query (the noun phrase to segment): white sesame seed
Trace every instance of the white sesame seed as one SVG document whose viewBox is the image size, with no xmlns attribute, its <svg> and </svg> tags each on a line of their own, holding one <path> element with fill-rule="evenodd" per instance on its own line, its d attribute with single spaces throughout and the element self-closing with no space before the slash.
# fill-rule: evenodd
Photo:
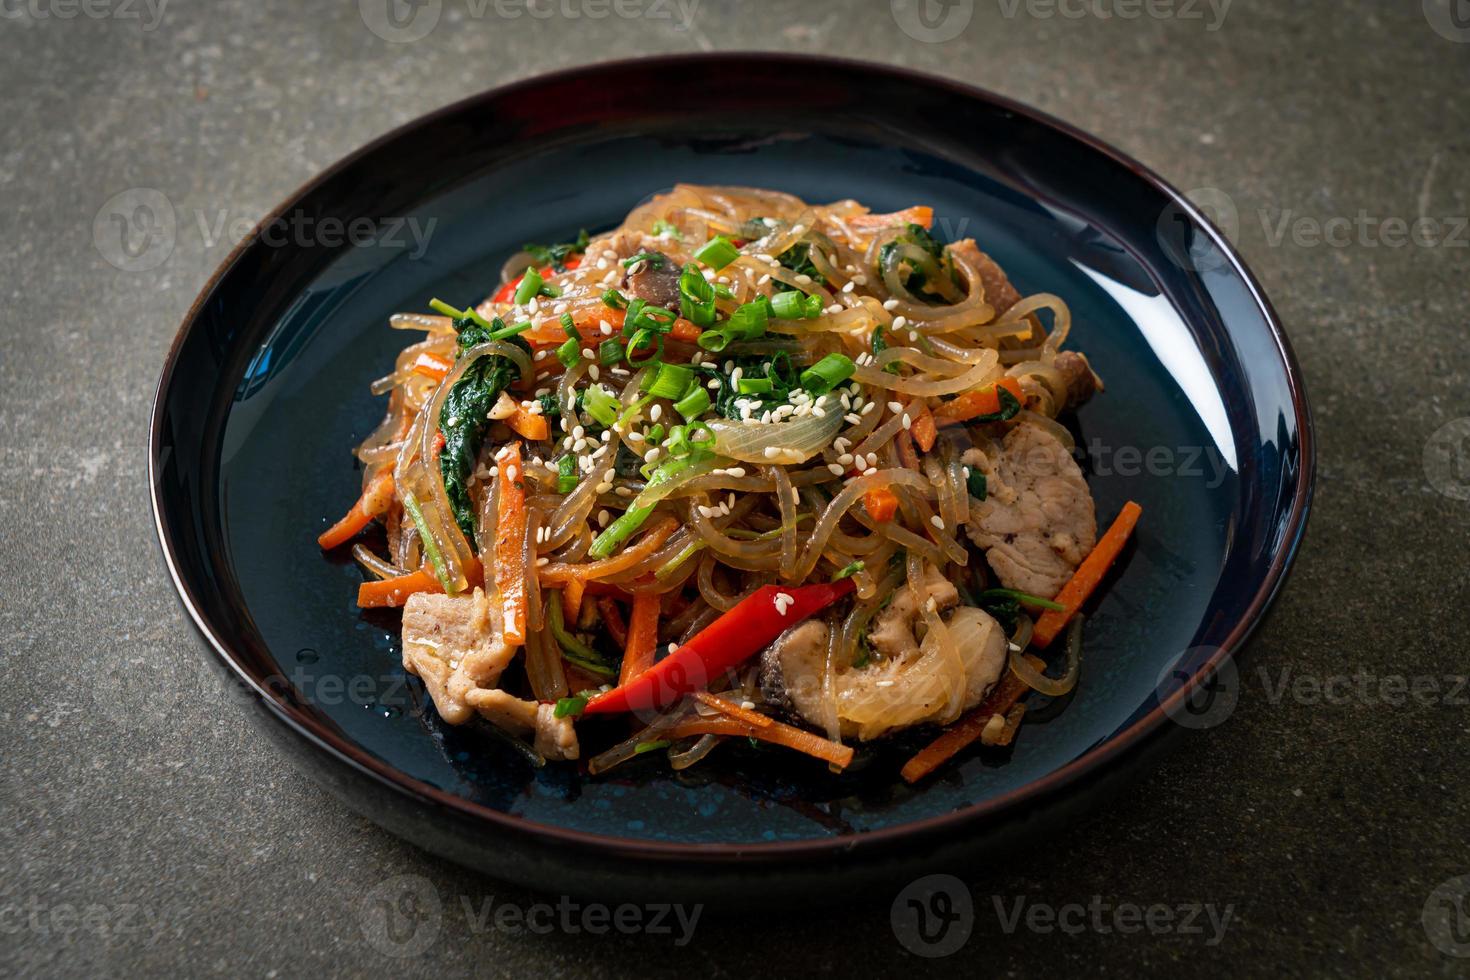
<svg viewBox="0 0 1470 980">
<path fill-rule="evenodd" d="M 574 439 L 581 439 L 585 434 L 585 430 L 583 426 L 579 424 L 574 427 L 571 431 L 571 434 Z"/>
<path fill-rule="evenodd" d="M 804 285 L 812 283 L 812 278 L 806 274 L 799 274 L 795 277 L 795 281 L 799 284 Z"/>
<path fill-rule="evenodd" d="M 895 298 L 886 301 L 882 304 L 884 309 L 890 311 L 896 308 L 899 304 L 899 300 Z"/>
<path fill-rule="evenodd" d="M 874 474 L 878 472 L 876 466 L 871 466 L 865 470 L 863 474 L 865 476 L 869 476 Z"/>
<path fill-rule="evenodd" d="M 771 446 L 764 449 L 764 457 L 770 459 L 775 459 L 781 456 L 783 452 L 781 448 Z"/>
<path fill-rule="evenodd" d="M 610 335 L 612 332 L 612 325 L 606 320 L 599 320 L 599 330 L 604 335 Z"/>
<path fill-rule="evenodd" d="M 868 402 L 863 405 L 860 411 L 863 415 L 869 414 L 876 406 L 877 402 Z"/>
<path fill-rule="evenodd" d="M 836 463 L 828 464 L 828 469 L 835 475 L 841 476 L 845 471 L 843 466 Z"/>
<path fill-rule="evenodd" d="M 842 288 L 842 293 L 852 293 L 856 286 L 855 281 L 847 281 Z"/>
<path fill-rule="evenodd" d="M 596 356 L 594 352 L 589 348 L 583 348 L 581 352 L 581 357 L 588 360 L 593 360 Z"/>
<path fill-rule="evenodd" d="M 588 372 L 591 380 L 596 381 L 599 379 L 600 369 L 598 365 L 594 364 L 589 366 Z"/>
<path fill-rule="evenodd" d="M 887 405 L 888 409 L 895 414 L 901 414 L 904 408 L 902 403 L 897 401 L 890 401 Z"/>
<path fill-rule="evenodd" d="M 892 329 L 895 331 L 899 331 L 904 329 L 908 323 L 907 318 L 901 315 L 895 317 L 892 323 Z"/>
<path fill-rule="evenodd" d="M 736 466 L 738 467 L 729 467 L 726 471 L 731 477 L 741 478 L 746 475 L 745 468 Z"/>
<path fill-rule="evenodd" d="M 859 424 L 861 421 L 861 417 L 856 414 L 848 414 L 844 416 L 844 420 L 850 424 L 855 425 Z"/>
<path fill-rule="evenodd" d="M 662 404 L 656 404 L 652 406 L 649 415 L 650 421 L 656 422 L 661 418 L 662 412 Z"/>
<path fill-rule="evenodd" d="M 937 529 L 941 531 L 945 529 L 945 521 L 938 515 L 932 515 L 929 522 Z"/>
<path fill-rule="evenodd" d="M 902 427 L 906 430 L 910 429 L 912 425 L 912 420 L 910 415 L 906 412 L 902 416 L 902 422 L 901 420 Z"/>
<path fill-rule="evenodd" d="M 837 462 L 843 466 L 851 465 L 854 459 L 851 453 L 844 452 L 838 457 Z M 838 471 L 840 472 L 840 467 Z"/>
</svg>

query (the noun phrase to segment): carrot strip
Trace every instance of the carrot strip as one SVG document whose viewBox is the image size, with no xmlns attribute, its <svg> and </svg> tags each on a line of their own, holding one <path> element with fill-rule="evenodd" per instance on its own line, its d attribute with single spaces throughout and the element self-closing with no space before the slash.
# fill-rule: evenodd
<svg viewBox="0 0 1470 980">
<path fill-rule="evenodd" d="M 495 555 L 495 583 L 503 604 L 504 636 L 510 646 L 522 645 L 527 637 L 528 601 L 523 553 L 527 522 L 520 444 L 516 442 L 498 458 L 499 502 Z"/>
<path fill-rule="evenodd" d="M 359 499 L 354 503 L 345 516 L 317 537 L 319 545 L 324 550 L 333 549 L 349 541 L 365 528 L 372 520 L 386 512 L 394 498 L 394 486 L 392 468 L 386 466 L 367 485 Z"/>
<path fill-rule="evenodd" d="M 562 604 L 564 620 L 570 630 L 574 628 L 579 619 L 581 606 L 585 591 L 585 583 L 582 579 L 572 578 L 566 583 L 562 591 Z"/>
<path fill-rule="evenodd" d="M 919 412 L 913 417 L 910 434 L 920 450 L 926 453 L 932 449 L 937 439 L 937 426 L 933 414 L 926 403 L 919 401 Z M 910 412 L 914 404 L 910 403 Z"/>
<path fill-rule="evenodd" d="M 542 415 L 528 411 L 523 407 L 518 407 L 514 414 L 505 419 L 507 425 L 521 437 L 530 441 L 542 441 L 549 438 L 550 429 L 547 419 Z"/>
<path fill-rule="evenodd" d="M 885 488 L 880 487 L 867 491 L 864 495 L 864 505 L 868 513 L 875 521 L 886 522 L 892 520 L 898 508 L 898 498 L 893 492 Z"/>
<path fill-rule="evenodd" d="M 653 665 L 657 647 L 657 631 L 661 597 L 652 593 L 636 593 L 634 597 L 624 656 L 619 678 L 619 687 Z"/>
<path fill-rule="evenodd" d="M 706 719 L 695 718 L 678 723 L 666 736 L 672 739 L 708 734 L 751 737 L 757 740 L 785 746 L 827 762 L 839 768 L 844 768 L 851 763 L 854 753 L 852 748 L 820 737 L 804 730 L 772 720 L 766 726 L 754 726 L 732 719 Z"/>
<path fill-rule="evenodd" d="M 612 596 L 601 596 L 596 599 L 597 608 L 603 624 L 609 635 L 619 647 L 626 647 L 627 641 L 627 627 L 617 602 Z"/>
<path fill-rule="evenodd" d="M 429 351 L 424 351 L 419 354 L 411 368 L 411 372 L 436 380 L 442 380 L 449 372 L 453 366 L 452 362 Z"/>
<path fill-rule="evenodd" d="M 890 213 L 857 215 L 846 219 L 847 224 L 855 230 L 866 231 L 876 231 L 908 223 L 918 224 L 927 229 L 933 225 L 933 207 L 919 205 Z"/>
<path fill-rule="evenodd" d="M 771 718 L 744 707 L 717 694 L 702 690 L 692 693 L 694 698 L 709 707 L 716 709 L 731 719 L 756 727 L 767 727 L 774 722 Z"/>
<path fill-rule="evenodd" d="M 363 582 L 359 587 L 357 603 L 360 608 L 401 607 L 410 595 L 422 592 L 443 592 L 443 587 L 432 572 L 422 570 L 393 578 Z"/>
<path fill-rule="evenodd" d="M 1071 578 L 1056 595 L 1054 601 L 1066 607 L 1063 611 L 1047 610 L 1037 619 L 1031 642 L 1045 649 L 1096 589 L 1130 537 L 1141 514 L 1141 505 L 1129 500 L 1123 507 L 1115 520 Z"/>
<path fill-rule="evenodd" d="M 418 571 L 391 578 L 364 582 L 359 587 L 357 603 L 360 608 L 383 608 L 403 606 L 411 595 L 422 592 L 443 593 L 443 587 L 432 570 L 426 567 Z M 462 566 L 470 588 L 483 585 L 483 569 L 479 561 L 473 558 Z"/>
<path fill-rule="evenodd" d="M 583 309 L 573 314 L 573 324 L 584 344 L 596 345 L 606 338 L 601 329 L 601 323 L 606 322 L 615 334 L 620 332 L 626 317 L 626 311 L 602 306 Z M 554 319 L 539 323 L 521 335 L 533 344 L 558 346 L 568 338 L 561 324 Z M 703 331 L 688 319 L 677 318 L 672 325 L 668 337 L 688 343 L 694 343 Z"/>
<path fill-rule="evenodd" d="M 1020 401 L 1025 402 L 1020 383 L 1013 378 L 1005 377 L 993 383 L 963 394 L 933 409 L 934 420 L 941 426 L 952 424 L 999 411 L 1001 407 L 997 387 L 1004 387 Z"/>
<path fill-rule="evenodd" d="M 978 739 L 993 716 L 1008 713 L 1031 688 L 1015 674 L 1008 669 L 999 683 L 981 703 L 947 728 L 935 739 L 911 758 L 901 770 L 902 779 L 911 784 L 925 777 Z M 1039 657 L 1027 653 L 1026 661 L 1040 672 L 1047 666 Z"/>
</svg>

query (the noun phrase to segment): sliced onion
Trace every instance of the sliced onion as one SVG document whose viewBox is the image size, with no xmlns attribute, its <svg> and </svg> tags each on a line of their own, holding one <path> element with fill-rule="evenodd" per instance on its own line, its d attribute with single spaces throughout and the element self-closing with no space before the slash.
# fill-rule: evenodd
<svg viewBox="0 0 1470 980">
<path fill-rule="evenodd" d="M 710 421 L 709 426 L 716 438 L 715 452 L 735 460 L 766 465 L 797 465 L 805 462 L 814 455 L 829 446 L 843 423 L 843 413 L 839 401 L 825 394 L 815 403 L 825 414 L 817 415 L 815 411 L 807 415 L 782 422 L 763 423 L 751 421 L 741 422 L 725 420 Z M 767 454 L 768 449 L 776 452 Z"/>
</svg>

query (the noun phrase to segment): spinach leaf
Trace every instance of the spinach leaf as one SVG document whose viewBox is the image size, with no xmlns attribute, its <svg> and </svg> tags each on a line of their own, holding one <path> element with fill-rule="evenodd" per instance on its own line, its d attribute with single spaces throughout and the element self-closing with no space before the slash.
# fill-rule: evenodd
<svg viewBox="0 0 1470 980">
<path fill-rule="evenodd" d="M 539 265 L 550 265 L 556 272 L 565 271 L 565 261 L 573 254 L 585 251 L 589 241 L 587 230 L 582 229 L 574 242 L 545 245 L 527 243 L 522 246 L 523 250 L 533 256 Z"/>
<path fill-rule="evenodd" d="M 475 510 L 466 484 L 473 471 L 490 422 L 487 414 L 504 389 L 519 378 L 520 370 L 509 358 L 497 355 L 484 355 L 469 366 L 447 394 L 438 424 L 446 442 L 440 456 L 441 474 L 455 520 L 468 539 L 473 543 Z M 467 319 L 455 322 L 461 356 L 469 349 L 488 340 L 492 330 L 503 328 L 499 320 L 493 321 L 489 330 Z M 503 341 L 530 352 L 530 346 L 518 336 Z"/>
</svg>

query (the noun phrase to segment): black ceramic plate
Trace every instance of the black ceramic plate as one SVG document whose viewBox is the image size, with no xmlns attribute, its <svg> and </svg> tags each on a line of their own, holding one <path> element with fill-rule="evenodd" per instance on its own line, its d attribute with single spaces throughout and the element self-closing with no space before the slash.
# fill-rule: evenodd
<svg viewBox="0 0 1470 980">
<path fill-rule="evenodd" d="M 426 116 L 357 152 L 302 189 L 224 263 L 187 316 L 164 369 L 151 424 L 151 484 L 161 545 L 184 603 L 212 650 L 252 692 L 270 733 L 344 798 L 396 833 L 500 876 L 581 893 L 728 896 L 751 886 L 797 893 L 834 873 L 877 877 L 1010 844 L 1017 833 L 1087 802 L 1169 728 L 1165 709 L 1241 646 L 1280 586 L 1304 527 L 1314 460 L 1308 411 L 1296 364 L 1264 296 L 1230 248 L 1183 198 L 1143 167 L 1087 135 L 1012 102 L 947 81 L 851 62 L 770 56 L 711 56 L 608 64 L 551 75 L 487 93 Z M 818 201 L 855 197 L 880 212 L 927 202 L 947 238 L 974 236 L 1025 292 L 1057 292 L 1072 306 L 1075 348 L 1086 351 L 1108 385 L 1075 422 L 1102 521 L 1131 497 L 1145 508 L 1135 542 L 1090 616 L 1083 683 L 1067 703 L 1036 712 L 1012 752 L 974 752 L 916 789 L 897 779 L 898 749 L 839 778 L 800 758 L 730 744 L 685 776 L 671 775 L 655 756 L 596 780 L 557 765 L 535 772 L 499 743 L 437 723 L 400 667 L 395 617 L 355 609 L 356 567 L 318 552 L 313 536 L 358 493 L 350 452 L 383 411 L 367 389 L 406 340 L 385 325 L 391 311 L 422 310 L 432 295 L 469 305 L 494 287 L 501 262 L 522 243 L 607 229 L 647 196 L 680 181 L 768 186 Z M 324 231 L 357 219 L 359 242 L 339 242 Z"/>
</svg>

